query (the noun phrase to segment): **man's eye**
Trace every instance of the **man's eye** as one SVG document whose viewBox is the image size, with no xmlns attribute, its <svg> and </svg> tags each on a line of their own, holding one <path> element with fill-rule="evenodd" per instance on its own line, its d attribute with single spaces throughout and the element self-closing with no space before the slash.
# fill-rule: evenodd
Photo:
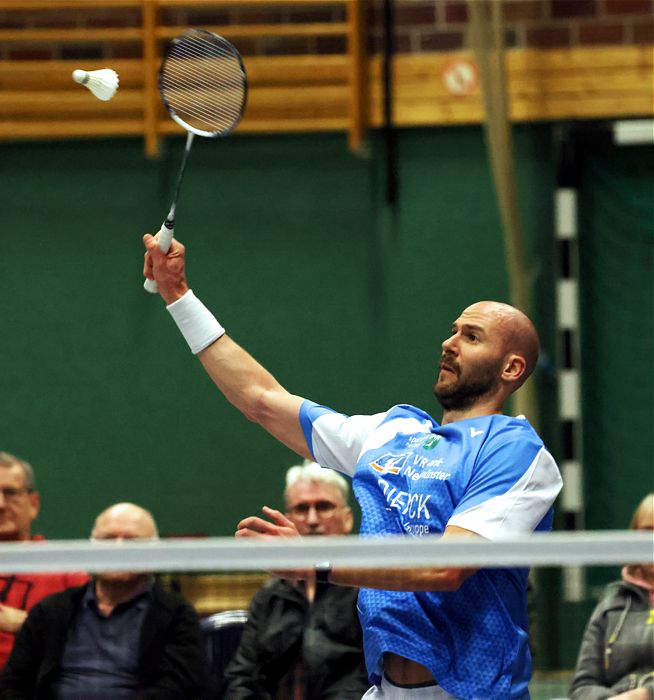
<svg viewBox="0 0 654 700">
<path fill-rule="evenodd" d="M 469 336 L 470 340 L 473 341 L 473 342 L 478 340 L 478 337 L 474 334 L 470 333 Z"/>
</svg>

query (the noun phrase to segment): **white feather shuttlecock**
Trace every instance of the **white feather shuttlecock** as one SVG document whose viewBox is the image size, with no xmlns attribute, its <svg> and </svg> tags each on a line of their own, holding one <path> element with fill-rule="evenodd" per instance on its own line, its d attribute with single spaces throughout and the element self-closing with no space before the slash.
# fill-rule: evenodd
<svg viewBox="0 0 654 700">
<path fill-rule="evenodd" d="M 118 89 L 119 83 L 119 78 L 117 73 L 113 69 L 106 68 L 93 71 L 86 71 L 78 69 L 73 71 L 72 76 L 74 81 L 86 87 L 99 99 L 105 101 L 112 99 Z"/>
</svg>

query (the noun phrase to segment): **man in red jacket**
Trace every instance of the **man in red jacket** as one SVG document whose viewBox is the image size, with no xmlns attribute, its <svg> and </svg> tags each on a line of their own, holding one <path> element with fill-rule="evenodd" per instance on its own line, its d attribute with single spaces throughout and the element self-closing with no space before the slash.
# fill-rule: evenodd
<svg viewBox="0 0 654 700">
<path fill-rule="evenodd" d="M 30 609 L 47 595 L 64 590 L 70 586 L 80 585 L 88 581 L 88 575 L 81 573 L 60 573 L 8 575 L 0 571 L 0 670 L 4 667 L 13 646 L 15 635 L 20 629 Z M 14 541 L 41 540 L 42 536 L 31 536 L 31 526 L 38 514 L 40 502 L 39 493 L 35 491 L 35 481 L 33 469 L 29 463 L 9 453 L 0 451 L 0 541 Z"/>
</svg>

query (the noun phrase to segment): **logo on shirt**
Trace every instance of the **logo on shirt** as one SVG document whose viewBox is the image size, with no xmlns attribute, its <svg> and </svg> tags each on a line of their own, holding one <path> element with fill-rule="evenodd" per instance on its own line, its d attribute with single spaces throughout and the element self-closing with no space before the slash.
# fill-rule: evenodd
<svg viewBox="0 0 654 700">
<path fill-rule="evenodd" d="M 416 493 L 410 493 L 406 491 L 399 490 L 383 479 L 379 479 L 378 483 L 386 498 L 389 509 L 397 509 L 404 516 L 408 515 L 412 519 L 427 520 L 431 517 L 427 506 L 432 494 Z"/>
<path fill-rule="evenodd" d="M 432 435 L 427 439 L 423 445 L 424 450 L 430 450 L 434 448 L 441 440 L 441 436 L 437 435 Z"/>
<path fill-rule="evenodd" d="M 396 455 L 392 453 L 387 453 L 370 463 L 370 467 L 377 472 L 381 474 L 399 474 L 401 470 L 404 466 L 409 456 L 407 453 Z"/>
<path fill-rule="evenodd" d="M 443 438 L 439 435 L 428 434 L 421 436 L 409 436 L 406 443 L 412 447 L 421 447 L 426 450 L 430 450 L 437 446 Z"/>
<path fill-rule="evenodd" d="M 484 434 L 485 430 L 477 430 L 473 427 L 471 427 L 470 430 L 470 436 L 473 438 L 478 436 Z"/>
</svg>

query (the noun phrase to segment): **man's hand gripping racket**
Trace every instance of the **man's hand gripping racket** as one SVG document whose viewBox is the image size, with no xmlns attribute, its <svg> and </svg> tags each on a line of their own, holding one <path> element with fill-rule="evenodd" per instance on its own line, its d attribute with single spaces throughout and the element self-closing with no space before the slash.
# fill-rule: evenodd
<svg viewBox="0 0 654 700">
<path fill-rule="evenodd" d="M 226 136 L 234 130 L 244 113 L 247 100 L 248 83 L 241 56 L 232 44 L 224 38 L 203 29 L 190 29 L 172 40 L 166 51 L 159 72 L 159 91 L 163 103 L 172 118 L 187 131 L 187 138 L 171 208 L 157 236 L 158 245 L 165 254 L 169 251 L 174 234 L 175 212 L 187 160 L 195 135 L 209 137 Z M 144 287 L 148 292 L 155 293 L 159 290 L 153 278 L 146 278 Z"/>
</svg>

